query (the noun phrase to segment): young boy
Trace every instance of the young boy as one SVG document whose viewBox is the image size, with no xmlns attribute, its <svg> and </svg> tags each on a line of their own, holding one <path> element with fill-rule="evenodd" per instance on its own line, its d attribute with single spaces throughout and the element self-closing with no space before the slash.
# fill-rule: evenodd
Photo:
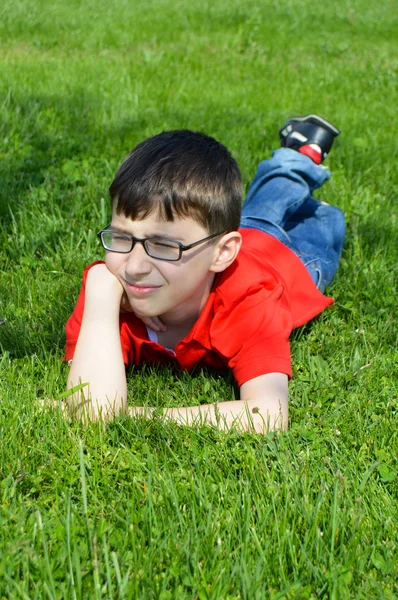
<svg viewBox="0 0 398 600">
<path fill-rule="evenodd" d="M 182 424 L 191 424 L 199 420 L 225 429 L 232 425 L 261 432 L 286 427 L 288 422 L 288 379 L 291 375 L 289 337 L 293 328 L 304 325 L 334 301 L 321 294 L 336 272 L 345 234 L 344 216 L 339 209 L 315 200 L 311 194 L 331 176 L 321 165 L 339 130 L 319 116 L 290 118 L 279 134 L 283 148 L 275 151 L 271 159 L 260 163 L 241 211 L 241 176 L 237 164 L 225 147 L 205 134 L 188 131 L 163 132 L 140 143 L 123 162 L 110 188 L 113 221 L 98 234 L 106 253 L 105 262 L 96 262 L 85 270 L 81 292 L 75 309 L 67 324 L 66 360 L 72 361 L 67 388 L 89 383 L 70 397 L 69 404 L 77 414 L 107 418 L 122 412 L 150 416 L 151 408 L 127 408 L 125 364 L 169 363 L 190 371 L 199 365 L 231 369 L 240 389 L 240 400 L 219 402 L 213 405 L 172 408 L 164 411 L 165 416 Z"/>
</svg>

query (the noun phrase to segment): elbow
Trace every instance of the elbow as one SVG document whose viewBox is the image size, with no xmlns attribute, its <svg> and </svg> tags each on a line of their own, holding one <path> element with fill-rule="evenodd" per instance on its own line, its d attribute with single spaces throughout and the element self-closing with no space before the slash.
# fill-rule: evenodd
<svg viewBox="0 0 398 600">
<path fill-rule="evenodd" d="M 120 392 L 118 390 L 108 393 L 102 389 L 100 390 L 96 389 L 88 383 L 82 383 L 80 379 L 79 385 L 73 385 L 73 379 L 68 376 L 67 388 L 70 393 L 65 400 L 69 414 L 75 419 L 79 419 L 85 422 L 102 420 L 107 421 L 111 419 L 127 412 L 127 389 Z"/>
</svg>

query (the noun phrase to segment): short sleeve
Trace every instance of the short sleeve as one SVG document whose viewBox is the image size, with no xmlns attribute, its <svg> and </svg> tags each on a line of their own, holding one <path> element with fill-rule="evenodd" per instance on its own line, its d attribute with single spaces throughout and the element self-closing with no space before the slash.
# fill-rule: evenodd
<svg viewBox="0 0 398 600">
<path fill-rule="evenodd" d="M 291 377 L 291 363 L 289 337 L 293 327 L 290 308 L 284 294 L 283 285 L 278 285 L 270 290 L 260 286 L 250 290 L 244 298 L 233 306 L 229 306 L 216 313 L 211 332 L 213 348 L 225 356 L 228 366 L 232 371 L 239 386 L 257 376 L 272 372 L 279 372 L 284 373 Z"/>
<path fill-rule="evenodd" d="M 66 336 L 65 361 L 69 361 L 73 359 L 73 357 L 79 335 L 84 310 L 85 294 L 85 288 L 88 271 L 92 265 L 91 265 L 84 270 L 82 284 L 76 304 L 72 314 L 67 321 L 65 329 L 66 331 Z"/>
</svg>

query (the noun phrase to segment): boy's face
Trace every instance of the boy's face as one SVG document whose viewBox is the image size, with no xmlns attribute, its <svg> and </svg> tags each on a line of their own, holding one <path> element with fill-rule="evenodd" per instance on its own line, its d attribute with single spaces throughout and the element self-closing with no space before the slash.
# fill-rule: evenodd
<svg viewBox="0 0 398 600">
<path fill-rule="evenodd" d="M 124 288 L 127 298 L 134 313 L 140 317 L 160 316 L 165 323 L 182 324 L 197 318 L 208 297 L 214 277 L 212 266 L 218 251 L 218 241 L 221 236 L 183 252 L 180 260 L 175 262 L 156 259 L 147 255 L 141 243 L 136 243 L 129 254 L 107 252 L 105 261 L 108 268 L 118 279 Z M 134 221 L 123 215 L 119 215 L 113 209 L 111 229 L 132 235 L 137 238 L 161 237 L 181 242 L 185 246 L 208 236 L 209 232 L 191 218 L 177 218 L 171 222 L 160 219 L 155 212 L 143 219 Z"/>
</svg>

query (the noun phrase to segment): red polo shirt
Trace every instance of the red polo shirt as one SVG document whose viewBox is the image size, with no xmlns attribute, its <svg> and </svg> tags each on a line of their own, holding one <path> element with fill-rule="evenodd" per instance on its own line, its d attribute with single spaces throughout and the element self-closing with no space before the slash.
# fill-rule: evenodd
<svg viewBox="0 0 398 600">
<path fill-rule="evenodd" d="M 334 301 L 317 290 L 308 272 L 298 257 L 282 243 L 272 236 L 254 229 L 241 229 L 243 244 L 238 256 L 232 265 L 222 273 L 217 274 L 209 297 L 198 319 L 188 335 L 176 345 L 174 352 L 149 339 L 146 325 L 132 313 L 120 314 L 120 336 L 125 364 L 160 363 L 176 363 L 189 372 L 197 365 L 231 369 L 239 386 L 257 376 L 272 372 L 280 372 L 291 376 L 291 365 L 289 339 L 291 330 L 302 325 L 317 315 Z M 76 306 L 66 325 L 66 360 L 72 359 L 80 330 L 84 306 L 85 284 L 90 265 L 84 272 L 83 283 Z"/>
</svg>

